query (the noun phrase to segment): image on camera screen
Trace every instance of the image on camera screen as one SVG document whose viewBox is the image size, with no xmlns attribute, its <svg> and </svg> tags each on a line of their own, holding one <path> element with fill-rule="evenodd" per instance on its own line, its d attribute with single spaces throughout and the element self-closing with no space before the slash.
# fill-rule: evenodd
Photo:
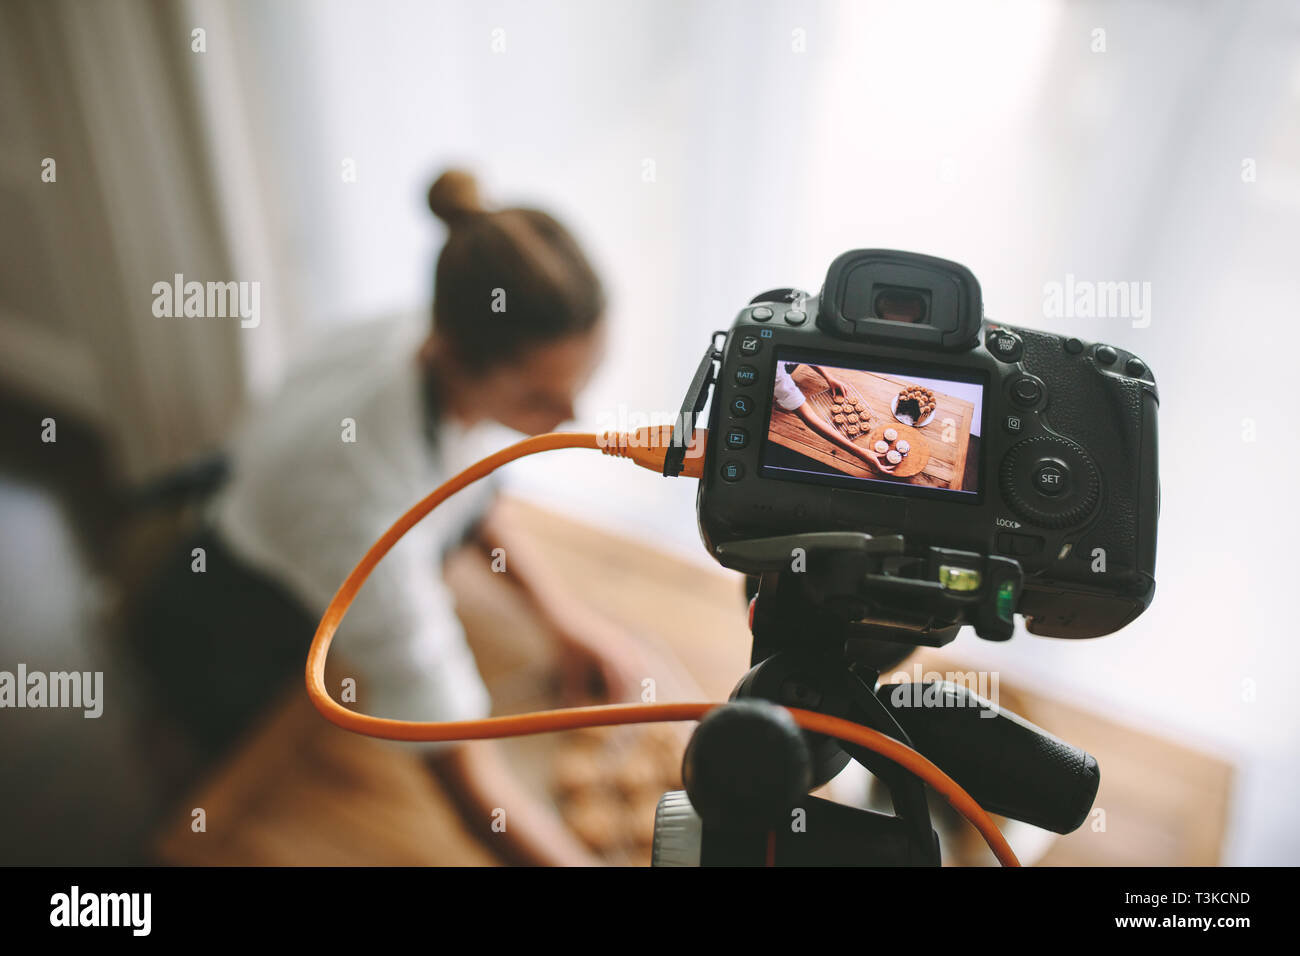
<svg viewBox="0 0 1300 956">
<path fill-rule="evenodd" d="M 984 385 L 979 373 L 947 369 L 941 377 L 911 372 L 900 366 L 874 361 L 853 366 L 842 356 L 832 365 L 792 351 L 777 353 L 773 399 L 761 463 L 763 476 L 863 488 L 864 481 L 889 486 L 872 488 L 905 494 L 978 497 Z"/>
</svg>

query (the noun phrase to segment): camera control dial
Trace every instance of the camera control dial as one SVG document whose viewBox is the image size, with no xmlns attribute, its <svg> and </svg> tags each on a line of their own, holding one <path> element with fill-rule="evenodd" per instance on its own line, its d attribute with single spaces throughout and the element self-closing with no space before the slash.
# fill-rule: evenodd
<svg viewBox="0 0 1300 956">
<path fill-rule="evenodd" d="M 1000 469 L 1000 483 L 1003 496 L 1012 509 L 1029 523 L 1046 528 L 1063 528 L 1080 523 L 1095 509 L 1100 497 L 1100 478 L 1097 468 L 1085 451 L 1075 443 L 1059 436 L 1030 438 L 1013 446 L 1003 458 Z"/>
</svg>

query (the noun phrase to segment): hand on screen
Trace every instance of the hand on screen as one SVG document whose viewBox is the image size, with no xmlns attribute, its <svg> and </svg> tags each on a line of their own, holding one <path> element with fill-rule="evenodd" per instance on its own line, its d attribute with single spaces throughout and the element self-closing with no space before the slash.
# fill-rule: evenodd
<svg viewBox="0 0 1300 956">
<path fill-rule="evenodd" d="M 821 367 L 816 368 L 831 389 L 834 400 L 841 400 L 847 397 L 848 391 L 846 384 L 837 376 L 833 372 Z"/>
<path fill-rule="evenodd" d="M 889 464 L 884 458 L 873 450 L 865 449 L 861 449 L 862 454 L 878 469 L 882 472 L 891 475 L 897 466 Z"/>
</svg>

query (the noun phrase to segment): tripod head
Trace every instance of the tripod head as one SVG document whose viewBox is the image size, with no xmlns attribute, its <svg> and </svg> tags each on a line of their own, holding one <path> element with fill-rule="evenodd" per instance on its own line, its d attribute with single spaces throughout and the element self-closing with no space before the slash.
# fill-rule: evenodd
<svg viewBox="0 0 1300 956">
<path fill-rule="evenodd" d="M 656 817 L 656 864 L 939 865 L 940 856 L 923 784 L 909 772 L 870 750 L 798 729 L 777 704 L 812 710 L 860 723 L 896 739 L 929 758 L 989 810 L 1062 833 L 1078 828 L 1090 810 L 1100 778 L 1094 758 L 956 683 L 927 686 L 922 694 L 897 694 L 878 677 L 920 645 L 943 646 L 967 623 L 985 638 L 1006 640 L 1013 630 L 1011 614 L 1021 589 L 1021 567 L 1011 559 L 933 548 L 909 549 L 902 535 L 875 538 L 862 533 L 835 531 L 739 541 L 719 548 L 720 563 L 761 577 L 751 606 L 752 664 L 731 695 L 732 704 L 700 722 L 684 757 L 685 793 L 665 794 Z M 842 771 L 851 759 L 859 762 L 888 788 L 894 815 L 844 806 L 806 795 Z"/>
<path fill-rule="evenodd" d="M 934 547 L 909 548 L 904 535 L 874 536 L 859 532 L 817 532 L 744 540 L 718 545 L 715 556 L 723 566 L 763 577 L 751 627 L 755 636 L 754 664 L 780 647 L 815 644 L 834 649 L 843 645 L 851 660 L 871 659 L 879 649 L 876 644 L 941 646 L 953 640 L 962 625 L 971 624 L 982 638 L 1008 640 L 1014 632 L 1013 612 L 1023 583 L 1020 566 L 1010 558 Z"/>
</svg>

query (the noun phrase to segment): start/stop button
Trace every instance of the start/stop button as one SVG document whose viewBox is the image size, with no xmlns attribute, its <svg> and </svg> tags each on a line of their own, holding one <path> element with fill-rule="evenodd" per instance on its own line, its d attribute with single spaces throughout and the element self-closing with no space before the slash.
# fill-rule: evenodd
<svg viewBox="0 0 1300 956">
<path fill-rule="evenodd" d="M 1054 458 L 1043 458 L 1036 463 L 1033 472 L 1033 480 L 1036 490 L 1041 494 L 1051 497 L 1056 497 L 1066 493 L 1069 489 L 1070 472 L 1068 466 L 1061 460 Z"/>
</svg>

